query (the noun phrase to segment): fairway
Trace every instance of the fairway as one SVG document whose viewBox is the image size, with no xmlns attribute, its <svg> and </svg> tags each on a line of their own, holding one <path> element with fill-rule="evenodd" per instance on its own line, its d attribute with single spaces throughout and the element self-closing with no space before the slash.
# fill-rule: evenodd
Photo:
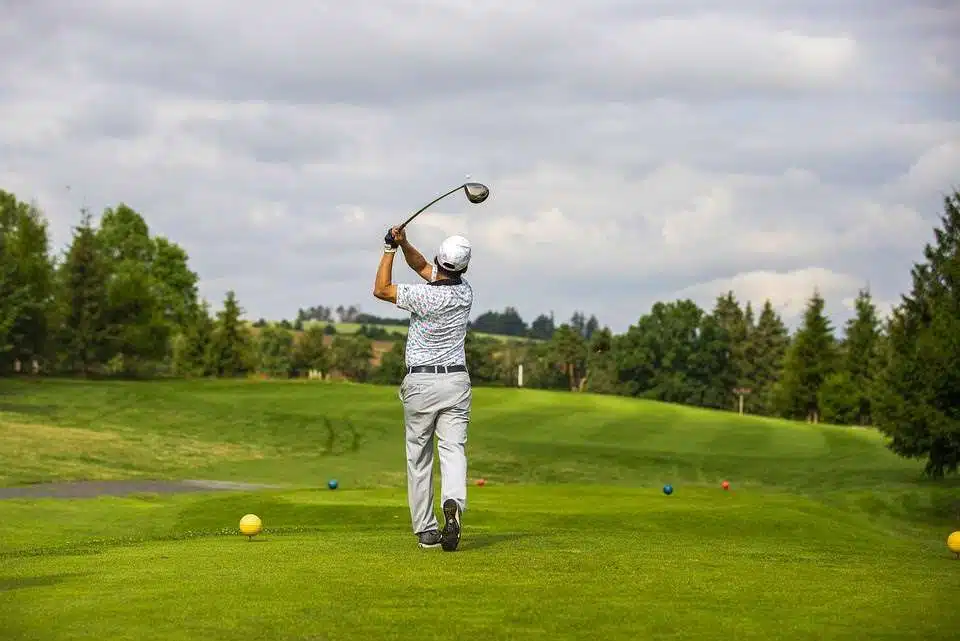
<svg viewBox="0 0 960 641">
<path fill-rule="evenodd" d="M 955 639 L 959 624 L 960 565 L 945 548 L 947 534 L 960 528 L 960 483 L 923 481 L 920 464 L 891 455 L 874 431 L 799 424 L 613 397 L 507 389 L 476 389 L 469 447 L 471 481 L 484 476 L 487 486 L 470 486 L 461 550 L 452 554 L 417 549 L 405 503 L 402 424 L 396 388 L 347 384 L 207 381 L 150 383 L 1 381 L 0 386 L 0 486 L 87 479 L 206 479 L 279 485 L 279 489 L 76 499 L 0 499 L 0 615 L 5 639 L 414 639 L 447 636 L 474 639 Z M 251 541 L 237 533 L 240 516 L 252 512 L 262 517 L 265 530 Z M 339 479 L 340 490 L 326 489 L 329 478 Z M 669 497 L 660 492 L 666 482 L 676 489 Z"/>
</svg>

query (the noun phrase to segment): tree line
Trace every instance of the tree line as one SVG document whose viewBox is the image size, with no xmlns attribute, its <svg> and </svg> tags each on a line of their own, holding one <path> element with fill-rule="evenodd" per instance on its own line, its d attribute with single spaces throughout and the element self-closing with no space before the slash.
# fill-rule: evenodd
<svg viewBox="0 0 960 641">
<path fill-rule="evenodd" d="M 622 395 L 724 410 L 742 410 L 753 414 L 843 425 L 873 426 L 890 437 L 889 447 L 900 455 L 927 459 L 926 471 L 934 477 L 956 472 L 960 456 L 960 231 L 960 193 L 945 197 L 942 224 L 912 270 L 913 287 L 887 320 L 881 320 L 867 288 L 859 292 L 853 318 L 837 329 L 824 313 L 825 301 L 817 290 L 811 293 L 800 326 L 792 335 L 768 299 L 758 311 L 729 292 L 717 298 L 709 311 L 686 299 L 656 303 L 621 335 L 578 312 L 561 324 L 543 313 L 528 326 L 514 308 L 481 314 L 471 325 L 466 347 L 471 375 L 476 385 L 517 386 L 547 389 Z M 0 375 L 34 371 L 48 375 L 225 377 L 256 375 L 276 377 L 335 376 L 362 382 L 398 384 L 404 375 L 404 341 L 401 337 L 381 353 L 374 351 L 378 317 L 361 315 L 357 306 L 301 308 L 294 323 L 246 323 L 234 292 L 228 292 L 218 312 L 197 295 L 198 276 L 189 268 L 187 252 L 171 240 L 151 234 L 144 217 L 126 204 L 104 210 L 97 225 L 85 210 L 63 255 L 51 253 L 47 222 L 40 209 L 0 190 Z M 363 326 L 356 335 L 331 332 L 333 314 Z M 516 337 L 506 340 L 481 335 L 488 333 Z"/>
<path fill-rule="evenodd" d="M 356 304 L 348 306 L 338 305 L 335 310 L 332 306 L 317 305 L 299 309 L 294 320 L 282 319 L 276 323 L 284 328 L 301 331 L 309 324 L 323 323 L 328 334 L 336 334 L 335 323 L 356 324 L 361 326 L 359 331 L 371 338 L 381 340 L 393 340 L 404 335 L 393 328 L 409 326 L 409 318 L 384 317 L 362 312 Z M 502 311 L 490 310 L 482 313 L 467 325 L 470 330 L 480 333 L 544 340 L 551 338 L 557 327 L 553 313 L 539 315 L 528 325 L 514 307 L 508 306 Z M 588 339 L 601 327 L 595 314 L 587 318 L 583 312 L 576 311 L 568 323 Z M 271 323 L 266 318 L 260 318 L 254 323 L 254 327 L 263 327 Z"/>
</svg>

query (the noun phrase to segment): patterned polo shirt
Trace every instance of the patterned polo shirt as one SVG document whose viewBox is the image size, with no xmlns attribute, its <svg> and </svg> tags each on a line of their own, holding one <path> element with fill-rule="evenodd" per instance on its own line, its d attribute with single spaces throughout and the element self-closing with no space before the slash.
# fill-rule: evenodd
<svg viewBox="0 0 960 641">
<path fill-rule="evenodd" d="M 418 284 L 397 284 L 397 306 L 411 313 L 409 328 L 407 336 L 405 356 L 407 367 L 422 365 L 465 365 L 465 338 L 473 300 L 473 289 L 464 278 L 459 285 L 441 281 Z"/>
</svg>

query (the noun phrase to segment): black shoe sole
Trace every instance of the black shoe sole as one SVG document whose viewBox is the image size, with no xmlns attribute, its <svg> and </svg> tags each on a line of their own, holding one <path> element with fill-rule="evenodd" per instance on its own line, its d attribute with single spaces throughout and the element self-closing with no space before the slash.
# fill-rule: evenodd
<svg viewBox="0 0 960 641">
<path fill-rule="evenodd" d="M 448 499 L 443 506 L 443 511 L 445 519 L 445 526 L 442 532 L 441 545 L 444 551 L 455 551 L 459 544 L 461 532 L 461 528 L 458 522 L 458 507 L 456 503 L 453 499 Z"/>
</svg>

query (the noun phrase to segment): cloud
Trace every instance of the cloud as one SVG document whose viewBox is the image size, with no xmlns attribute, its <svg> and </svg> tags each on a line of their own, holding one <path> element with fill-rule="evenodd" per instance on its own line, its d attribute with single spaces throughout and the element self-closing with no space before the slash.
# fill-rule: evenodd
<svg viewBox="0 0 960 641">
<path fill-rule="evenodd" d="M 767 300 L 790 327 L 797 327 L 812 295 L 816 291 L 825 299 L 826 313 L 839 314 L 853 309 L 853 302 L 860 289 L 869 288 L 868 283 L 850 274 L 838 273 L 821 267 L 811 267 L 796 270 L 781 272 L 763 270 L 740 273 L 732 277 L 716 279 L 685 288 L 675 293 L 674 298 L 679 299 L 689 298 L 705 309 L 712 309 L 717 298 L 733 291 L 741 305 L 751 304 L 756 318 Z M 882 300 L 879 305 L 887 305 Z"/>
<path fill-rule="evenodd" d="M 630 3 L 619 0 L 580 3 L 495 2 L 380 0 L 354 5 L 296 0 L 269 7 L 247 0 L 202 2 L 91 0 L 82 4 L 10 2 L 0 30 L 0 186 L 43 206 L 59 248 L 68 241 L 82 205 L 98 210 L 124 201 L 144 213 L 152 229 L 185 246 L 214 306 L 233 288 L 250 316 L 291 317 L 299 306 L 359 303 L 365 311 L 396 316 L 401 312 L 369 296 L 384 230 L 470 175 L 492 187 L 489 201 L 475 207 L 459 196 L 445 199 L 410 225 L 410 237 L 429 256 L 446 234 L 463 233 L 474 242 L 475 314 L 513 304 L 528 320 L 551 309 L 560 319 L 582 309 L 620 332 L 659 299 L 734 282 L 747 292 L 791 291 L 785 302 L 805 299 L 812 279 L 822 279 L 830 309 L 840 319 L 859 285 L 868 281 L 878 300 L 896 300 L 939 217 L 943 192 L 960 183 L 960 93 L 958 78 L 960 7 L 941 0 L 766 3 L 757 0 Z M 397 280 L 415 279 L 398 260 Z"/>
</svg>

